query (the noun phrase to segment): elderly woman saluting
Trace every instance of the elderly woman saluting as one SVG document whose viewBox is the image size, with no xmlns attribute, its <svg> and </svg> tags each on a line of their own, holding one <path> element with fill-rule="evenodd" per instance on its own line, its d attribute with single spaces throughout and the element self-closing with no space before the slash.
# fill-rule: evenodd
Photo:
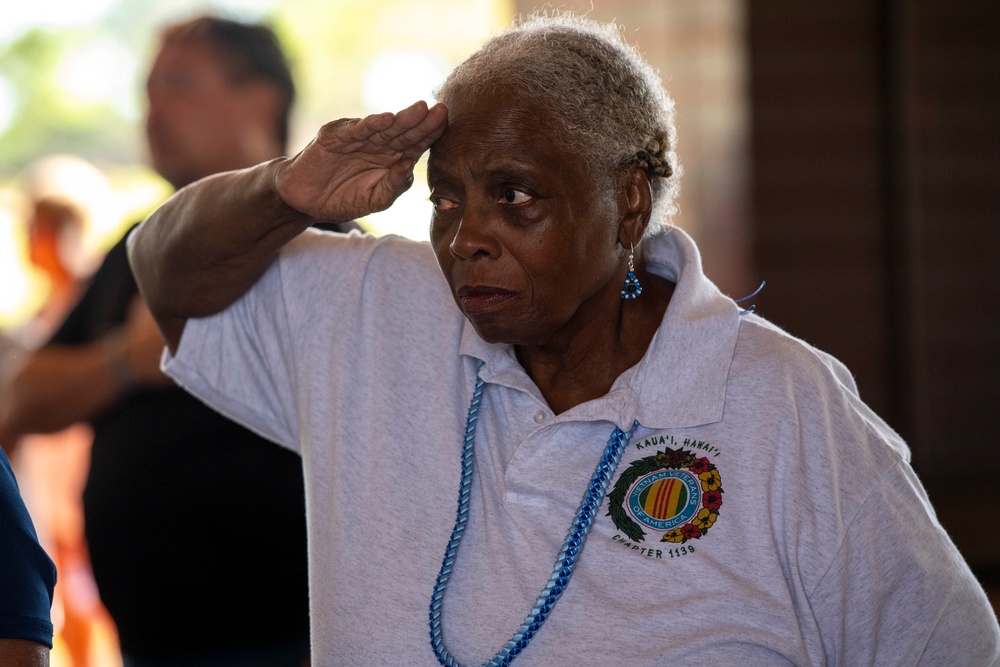
<svg viewBox="0 0 1000 667">
<path fill-rule="evenodd" d="M 317 665 L 525 664 L 530 665 L 800 665 L 991 664 L 998 660 L 998 626 L 981 589 L 930 511 L 903 441 L 861 402 L 848 372 L 833 359 L 739 309 L 704 277 L 696 247 L 682 231 L 664 227 L 677 187 L 672 108 L 655 74 L 612 28 L 566 17 L 534 19 L 493 39 L 451 74 L 439 95 L 443 104 L 327 124 L 300 155 L 205 180 L 180 192 L 149 219 L 132 239 L 131 256 L 142 289 L 170 344 L 165 368 L 178 382 L 222 411 L 302 456 L 307 490 L 314 659 Z M 428 176 L 434 210 L 429 245 L 393 237 L 328 234 L 306 229 L 318 219 L 346 220 L 388 207 L 410 184 L 413 162 L 430 146 Z"/>
</svg>

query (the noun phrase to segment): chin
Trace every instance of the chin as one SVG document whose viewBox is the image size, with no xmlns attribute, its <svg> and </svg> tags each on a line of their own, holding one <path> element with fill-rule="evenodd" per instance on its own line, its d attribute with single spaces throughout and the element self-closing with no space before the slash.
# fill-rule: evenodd
<svg viewBox="0 0 1000 667">
<path fill-rule="evenodd" d="M 470 318 L 470 321 L 480 338 L 489 343 L 494 344 L 510 344 L 514 345 L 519 343 L 522 337 L 518 335 L 502 322 L 478 322 Z"/>
<path fill-rule="evenodd" d="M 499 318 L 483 318 L 478 321 L 469 317 L 469 319 L 480 338 L 490 344 L 507 344 L 516 346 L 525 345 L 530 345 L 539 338 L 537 329 L 527 330 L 518 326 L 508 318 L 497 317 Z"/>
</svg>

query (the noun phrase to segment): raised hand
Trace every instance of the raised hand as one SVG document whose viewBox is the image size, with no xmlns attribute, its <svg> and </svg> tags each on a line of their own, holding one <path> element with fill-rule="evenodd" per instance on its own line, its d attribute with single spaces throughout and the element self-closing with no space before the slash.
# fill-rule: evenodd
<svg viewBox="0 0 1000 667">
<path fill-rule="evenodd" d="M 381 113 L 364 118 L 334 121 L 323 126 L 313 140 L 300 154 L 284 163 L 276 178 L 276 187 L 279 195 L 286 204 L 314 218 L 341 220 L 353 219 L 388 208 L 396 198 L 411 186 L 413 167 L 420 155 L 445 132 L 447 121 L 447 109 L 442 103 L 429 108 L 421 101 L 397 113 Z"/>
</svg>

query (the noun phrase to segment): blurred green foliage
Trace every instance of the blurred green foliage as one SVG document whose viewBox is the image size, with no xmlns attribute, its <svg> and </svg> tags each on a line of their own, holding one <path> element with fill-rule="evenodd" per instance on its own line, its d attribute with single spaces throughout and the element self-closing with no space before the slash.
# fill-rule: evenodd
<svg viewBox="0 0 1000 667">
<path fill-rule="evenodd" d="M 50 154 L 69 154 L 84 158 L 101 169 L 112 187 L 118 219 L 95 223 L 96 245 L 107 249 L 136 219 L 140 219 L 168 195 L 170 187 L 147 167 L 143 128 L 145 74 L 155 54 L 160 30 L 169 23 L 208 13 L 241 20 L 263 21 L 275 28 L 289 55 L 298 86 L 298 100 L 292 118 L 291 152 L 298 151 L 324 122 L 397 108 L 366 108 L 366 86 L 370 93 L 373 66 L 388 53 L 397 56 L 376 78 L 404 95 L 398 109 L 412 102 L 408 63 L 434 64 L 434 76 L 442 76 L 514 16 L 514 0 L 73 0 L 72 4 L 43 0 L 14 0 L 2 9 L 0 21 L 0 330 L 30 318 L 45 292 L 26 259 L 21 173 L 36 159 Z M 366 221 L 371 230 L 419 236 L 426 233 L 426 196 L 422 162 L 417 169 L 415 187 L 390 210 Z"/>
</svg>

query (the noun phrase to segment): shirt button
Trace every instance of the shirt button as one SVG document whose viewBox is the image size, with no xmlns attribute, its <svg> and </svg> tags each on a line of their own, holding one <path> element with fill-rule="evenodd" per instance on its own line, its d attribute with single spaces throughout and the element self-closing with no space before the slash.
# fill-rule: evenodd
<svg viewBox="0 0 1000 667">
<path fill-rule="evenodd" d="M 540 410 L 535 413 L 533 418 L 536 424 L 540 424 L 544 422 L 546 418 L 546 413 L 542 410 Z"/>
</svg>

